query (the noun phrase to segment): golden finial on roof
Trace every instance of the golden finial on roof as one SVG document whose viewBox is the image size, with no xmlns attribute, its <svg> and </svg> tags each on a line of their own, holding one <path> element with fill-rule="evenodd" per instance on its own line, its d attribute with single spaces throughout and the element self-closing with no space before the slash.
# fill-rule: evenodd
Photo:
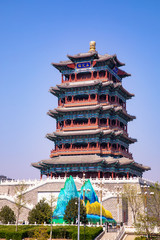
<svg viewBox="0 0 160 240">
<path fill-rule="evenodd" d="M 91 41 L 90 44 L 90 48 L 89 52 L 92 51 L 96 51 L 96 42 L 95 41 Z"/>
</svg>

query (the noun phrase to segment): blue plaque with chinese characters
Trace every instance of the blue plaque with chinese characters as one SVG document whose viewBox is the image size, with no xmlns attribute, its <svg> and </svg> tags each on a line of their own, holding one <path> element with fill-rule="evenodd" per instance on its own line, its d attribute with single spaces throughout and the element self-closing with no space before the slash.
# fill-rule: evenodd
<svg viewBox="0 0 160 240">
<path fill-rule="evenodd" d="M 81 63 L 77 63 L 77 69 L 86 68 L 87 68 L 91 67 L 91 63 L 89 62 L 85 62 Z"/>
</svg>

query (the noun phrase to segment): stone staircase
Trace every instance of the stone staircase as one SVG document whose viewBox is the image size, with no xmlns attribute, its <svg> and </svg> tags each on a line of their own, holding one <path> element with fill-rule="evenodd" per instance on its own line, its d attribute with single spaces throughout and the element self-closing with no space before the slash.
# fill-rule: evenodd
<svg viewBox="0 0 160 240">
<path fill-rule="evenodd" d="M 105 233 L 101 239 L 102 240 L 115 240 L 117 233 L 115 232 L 105 232 Z"/>
</svg>

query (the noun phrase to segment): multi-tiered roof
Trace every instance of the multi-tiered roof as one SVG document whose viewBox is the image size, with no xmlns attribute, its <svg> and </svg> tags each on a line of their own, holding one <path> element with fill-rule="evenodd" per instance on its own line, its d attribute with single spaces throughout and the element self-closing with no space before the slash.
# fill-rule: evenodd
<svg viewBox="0 0 160 240">
<path fill-rule="evenodd" d="M 59 176 L 63 176 L 69 174 L 73 176 L 82 176 L 83 172 L 88 177 L 104 177 L 141 176 L 144 171 L 151 168 L 143 166 L 134 161 L 132 155 L 129 151 L 129 145 L 137 141 L 128 136 L 127 127 L 128 122 L 136 118 L 126 112 L 126 101 L 135 95 L 130 93 L 122 87 L 122 79 L 131 75 L 120 69 L 124 64 L 119 61 L 116 55 L 100 55 L 95 49 L 95 42 L 91 42 L 89 53 L 81 53 L 73 56 L 68 55 L 69 60 L 51 64 L 60 71 L 62 75 L 62 79 L 61 83 L 55 87 L 51 87 L 50 91 L 54 96 L 58 97 L 58 107 L 53 110 L 49 110 L 48 115 L 56 119 L 57 125 L 56 131 L 45 136 L 55 143 L 55 149 L 51 151 L 50 159 L 41 161 L 37 163 L 31 164 L 35 167 L 40 169 L 41 173 L 52 177 L 52 175 Z"/>
</svg>

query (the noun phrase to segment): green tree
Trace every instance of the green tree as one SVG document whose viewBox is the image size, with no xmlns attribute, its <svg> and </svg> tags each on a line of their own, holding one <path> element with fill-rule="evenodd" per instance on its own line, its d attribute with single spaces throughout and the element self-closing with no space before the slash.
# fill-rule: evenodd
<svg viewBox="0 0 160 240">
<path fill-rule="evenodd" d="M 155 183 L 155 184 L 149 187 L 147 185 L 142 187 L 141 196 L 143 203 L 143 207 L 140 209 L 139 210 L 137 216 L 137 221 L 135 225 L 136 229 L 139 234 L 147 234 L 149 240 L 151 237 L 151 235 L 155 227 L 159 227 L 160 225 L 160 185 L 159 183 Z"/>
<path fill-rule="evenodd" d="M 64 218 L 63 218 L 67 223 L 71 224 L 73 222 L 75 225 L 77 218 L 78 220 L 78 199 L 76 198 L 74 198 L 69 201 L 65 211 Z M 86 211 L 86 207 L 84 206 L 82 201 L 80 201 L 80 222 L 84 224 L 88 223 L 87 222 Z"/>
<path fill-rule="evenodd" d="M 148 213 L 152 219 L 152 220 L 156 226 L 160 226 L 160 185 L 158 182 L 154 184 L 155 185 L 150 186 L 148 195 L 144 196 L 146 197 L 146 201 L 147 205 Z"/>
<path fill-rule="evenodd" d="M 11 224 L 15 223 L 16 220 L 14 212 L 9 206 L 5 205 L 5 206 L 1 208 L 0 215 L 0 221 L 4 224 L 13 223 Z"/>
<path fill-rule="evenodd" d="M 128 206 L 129 206 L 132 212 L 134 223 L 135 224 L 136 224 L 137 216 L 140 209 L 142 208 L 143 204 L 142 198 L 138 191 L 137 186 L 129 184 L 125 184 L 123 188 L 123 191 L 122 196 L 123 200 L 128 202 Z"/>
<path fill-rule="evenodd" d="M 57 199 L 51 194 L 48 202 L 51 209 L 50 221 L 51 225 L 50 234 L 50 240 L 52 239 L 52 231 L 53 227 L 52 220 L 53 212 L 56 206 Z"/>
<path fill-rule="evenodd" d="M 41 224 L 45 222 L 46 222 L 47 224 L 51 222 L 50 221 L 52 213 L 52 212 L 51 208 L 47 202 L 45 202 L 45 199 L 42 199 L 29 213 L 28 220 L 30 224 L 34 224 L 36 222 L 37 224 Z"/>
<path fill-rule="evenodd" d="M 15 200 L 16 216 L 16 232 L 18 229 L 18 225 L 19 217 L 24 207 L 26 207 L 27 202 L 25 198 L 25 195 L 24 194 L 26 189 L 26 185 L 22 182 L 15 188 L 15 197 L 14 201 Z"/>
</svg>

